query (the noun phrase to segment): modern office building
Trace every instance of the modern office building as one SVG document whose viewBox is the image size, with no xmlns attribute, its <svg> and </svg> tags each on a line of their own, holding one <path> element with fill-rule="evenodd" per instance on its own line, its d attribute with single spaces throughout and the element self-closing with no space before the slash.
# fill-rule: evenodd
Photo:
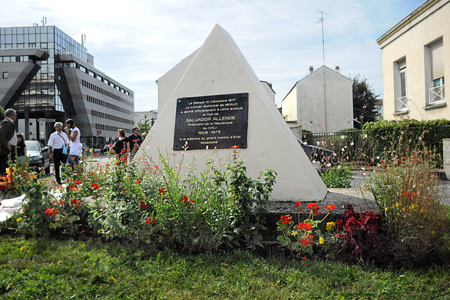
<svg viewBox="0 0 450 300">
<path fill-rule="evenodd" d="M 108 141 L 110 137 L 117 138 L 117 129 L 122 128 L 128 130 L 134 125 L 134 93 L 130 89 L 111 78 L 94 66 L 94 57 L 88 53 L 87 49 L 55 26 L 33 26 L 31 27 L 20 27 L 0 28 L 0 105 L 5 108 L 14 108 L 18 113 L 18 131 L 25 133 L 26 139 L 34 139 L 46 141 L 53 130 L 53 122 L 58 121 L 64 122 L 67 118 L 72 118 L 81 132 L 81 142 L 88 146 L 100 145 Z"/>
</svg>

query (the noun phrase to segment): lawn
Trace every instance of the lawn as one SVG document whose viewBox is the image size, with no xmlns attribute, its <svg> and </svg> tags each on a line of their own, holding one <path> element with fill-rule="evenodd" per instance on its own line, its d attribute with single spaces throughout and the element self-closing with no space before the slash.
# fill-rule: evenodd
<svg viewBox="0 0 450 300">
<path fill-rule="evenodd" d="M 426 269 L 402 270 L 384 270 L 365 265 L 351 265 L 341 262 L 286 258 L 279 254 L 270 254 L 264 258 L 250 252 L 238 250 L 231 253 L 193 255 L 166 249 L 159 249 L 155 246 L 114 240 L 106 243 L 97 238 L 84 241 L 75 240 L 29 239 L 2 235 L 0 239 L 0 299 L 139 299 L 406 299 L 450 299 L 450 277 L 449 266 L 432 266 Z"/>
</svg>

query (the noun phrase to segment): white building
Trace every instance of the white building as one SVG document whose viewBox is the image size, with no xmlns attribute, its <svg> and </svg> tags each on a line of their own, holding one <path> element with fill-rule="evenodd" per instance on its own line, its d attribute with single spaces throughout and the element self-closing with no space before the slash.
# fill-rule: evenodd
<svg viewBox="0 0 450 300">
<path fill-rule="evenodd" d="M 339 66 L 334 70 L 322 65 L 321 67 L 314 71 L 313 67 L 310 67 L 310 74 L 305 77 L 294 84 L 292 88 L 282 101 L 282 113 L 295 136 L 300 138 L 302 128 L 312 131 L 313 133 L 324 132 L 333 132 L 349 128 L 353 128 L 353 107 L 352 80 L 340 74 Z"/>
<path fill-rule="evenodd" d="M 427 0 L 380 37 L 377 41 L 382 52 L 382 67 L 383 85 L 384 119 L 389 120 L 407 118 L 422 120 L 428 120 L 444 118 L 450 118 L 450 108 L 446 105 L 445 86 L 445 77 L 450 74 L 450 0 Z"/>
<path fill-rule="evenodd" d="M 151 110 L 149 111 L 135 111 L 134 113 L 134 117 L 135 125 L 138 125 L 139 122 L 143 122 L 145 120 L 145 116 L 152 126 L 153 124 L 156 120 L 158 116 L 158 110 Z"/>
</svg>

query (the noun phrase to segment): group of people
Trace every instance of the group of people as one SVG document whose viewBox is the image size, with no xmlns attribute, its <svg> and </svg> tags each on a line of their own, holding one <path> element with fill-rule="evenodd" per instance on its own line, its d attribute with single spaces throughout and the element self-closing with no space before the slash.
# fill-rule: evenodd
<svg viewBox="0 0 450 300">
<path fill-rule="evenodd" d="M 82 154 L 82 145 L 80 141 L 81 134 L 79 128 L 75 127 L 75 121 L 69 118 L 66 122 L 66 126 L 63 130 L 63 123 L 57 121 L 54 125 L 55 131 L 51 134 L 47 144 L 50 154 L 50 159 L 54 161 L 55 177 L 57 183 L 61 185 L 61 174 L 60 169 L 61 165 L 66 165 L 73 169 L 79 164 L 79 159 Z M 15 126 L 15 122 L 17 117 L 15 109 L 7 109 L 5 112 L 5 118 L 0 125 L 0 175 L 5 174 L 9 160 L 15 160 L 15 154 L 17 151 L 17 157 L 20 165 L 26 156 L 26 146 L 24 138 L 21 133 L 16 133 Z M 124 129 L 118 129 L 118 139 L 112 147 L 117 155 L 121 159 L 127 158 L 129 153 L 131 160 L 138 150 L 143 140 L 141 135 L 139 127 L 133 127 L 131 135 L 127 137 Z"/>
<path fill-rule="evenodd" d="M 57 183 L 61 185 L 60 167 L 62 164 L 74 169 L 79 163 L 79 158 L 82 153 L 82 145 L 80 141 L 81 134 L 79 128 L 75 127 L 75 123 L 71 118 L 66 121 L 66 126 L 63 132 L 63 124 L 57 121 L 54 125 L 55 131 L 51 134 L 47 144 L 50 152 L 50 159 L 54 161 L 55 177 Z"/>
<path fill-rule="evenodd" d="M 127 137 L 125 132 L 122 128 L 117 130 L 118 134 L 118 139 L 112 146 L 116 155 L 120 158 L 124 160 L 130 153 L 130 159 L 132 159 L 138 150 L 143 140 L 142 136 L 140 134 L 140 128 L 136 126 L 132 128 L 132 134 Z"/>
</svg>

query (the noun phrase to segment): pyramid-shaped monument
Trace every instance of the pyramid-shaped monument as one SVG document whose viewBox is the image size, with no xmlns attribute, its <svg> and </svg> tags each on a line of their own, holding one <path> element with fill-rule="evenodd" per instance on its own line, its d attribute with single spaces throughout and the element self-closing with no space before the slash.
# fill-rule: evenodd
<svg viewBox="0 0 450 300">
<path fill-rule="evenodd" d="M 175 85 L 171 95 L 160 112 L 158 118 L 135 157 L 150 157 L 158 164 L 160 153 L 180 153 L 187 141 L 188 148 L 187 152 L 190 157 L 196 157 L 200 171 L 204 164 L 199 159 L 203 157 L 229 157 L 232 152 L 231 145 L 240 145 L 239 150 L 250 177 L 255 178 L 268 169 L 274 169 L 277 174 L 276 183 L 270 199 L 276 201 L 322 201 L 328 192 L 326 187 L 281 115 L 240 50 L 228 32 L 217 24 L 202 46 L 196 53 L 180 80 Z M 206 151 L 206 145 L 210 150 Z"/>
</svg>

